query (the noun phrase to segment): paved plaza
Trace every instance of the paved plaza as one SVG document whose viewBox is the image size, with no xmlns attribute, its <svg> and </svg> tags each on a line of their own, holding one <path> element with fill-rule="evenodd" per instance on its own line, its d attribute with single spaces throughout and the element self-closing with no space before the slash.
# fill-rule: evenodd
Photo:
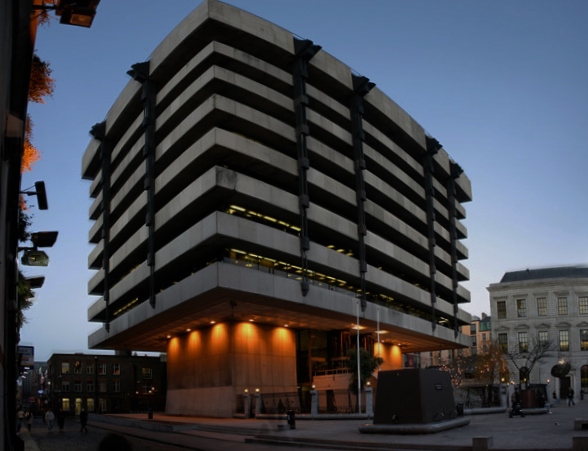
<svg viewBox="0 0 588 451">
<path fill-rule="evenodd" d="M 90 419 L 90 428 L 107 428 L 149 439 L 151 436 L 160 441 L 163 433 L 167 443 L 185 446 L 191 442 L 196 444 L 199 437 L 216 436 L 239 442 L 267 440 L 268 445 L 280 446 L 279 441 L 290 441 L 297 445 L 308 446 L 328 446 L 334 449 L 366 447 L 372 449 L 418 449 L 471 450 L 474 438 L 491 436 L 493 443 L 491 449 L 502 450 L 572 450 L 573 437 L 583 437 L 588 441 L 588 429 L 574 430 L 574 422 L 576 418 L 588 417 L 588 401 L 581 401 L 571 408 L 563 404 L 554 406 L 551 414 L 544 413 L 510 418 L 506 412 L 465 416 L 471 421 L 468 425 L 432 434 L 407 435 L 363 434 L 358 431 L 362 425 L 371 424 L 371 420 L 296 420 L 296 429 L 290 429 L 284 420 L 222 419 L 170 416 L 156 413 L 151 421 L 145 414 L 113 415 L 96 416 Z M 44 451 L 35 445 L 35 437 L 48 432 L 39 428 L 31 434 L 23 433 L 29 451 Z"/>
</svg>

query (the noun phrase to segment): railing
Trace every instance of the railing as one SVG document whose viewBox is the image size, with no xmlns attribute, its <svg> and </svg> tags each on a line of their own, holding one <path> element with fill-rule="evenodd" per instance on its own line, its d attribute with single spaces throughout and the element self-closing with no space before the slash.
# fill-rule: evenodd
<svg viewBox="0 0 588 451">
<path fill-rule="evenodd" d="M 347 374 L 351 372 L 350 368 L 348 367 L 340 367 L 342 368 L 329 369 L 321 370 L 317 370 L 314 372 L 314 376 L 321 376 L 337 374 Z"/>
<path fill-rule="evenodd" d="M 356 414 L 373 415 L 373 398 L 371 388 L 363 391 L 359 399 L 360 405 L 358 410 L 358 398 L 354 391 L 346 389 L 332 390 L 320 390 L 278 393 L 257 393 L 253 396 L 249 394 L 237 395 L 236 404 L 236 415 L 248 417 L 260 417 L 264 415 L 285 415 L 291 410 L 298 414 L 309 415 L 313 417 L 321 415 Z"/>
<path fill-rule="evenodd" d="M 358 413 L 357 398 L 357 394 L 352 391 L 347 389 L 340 389 L 338 390 L 324 390 L 318 391 L 318 411 L 322 414 L 343 414 Z M 360 412 L 366 412 L 366 400 L 365 391 L 362 391 L 360 399 Z"/>
<path fill-rule="evenodd" d="M 286 393 L 269 393 L 260 395 L 259 400 L 261 403 L 260 407 L 258 411 L 263 414 L 286 414 L 288 410 L 293 410 L 297 413 L 310 413 L 310 403 L 301 402 L 302 393 L 294 392 L 288 392 Z"/>
</svg>

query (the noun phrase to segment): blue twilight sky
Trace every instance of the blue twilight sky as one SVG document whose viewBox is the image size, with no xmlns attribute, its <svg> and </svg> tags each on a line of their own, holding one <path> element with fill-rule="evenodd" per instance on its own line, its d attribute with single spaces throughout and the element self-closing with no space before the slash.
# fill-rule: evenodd
<svg viewBox="0 0 588 451">
<path fill-rule="evenodd" d="M 270 21 L 303 38 L 310 39 L 362 75 L 367 76 L 439 140 L 472 181 L 474 201 L 466 203 L 469 257 L 471 303 L 463 307 L 472 314 L 490 313 L 487 286 L 500 280 L 505 271 L 535 267 L 588 263 L 587 193 L 588 149 L 588 2 L 584 0 L 496 0 L 489 2 L 470 0 L 230 0 L 226 1 Z M 42 159 L 23 179 L 23 190 L 40 179 L 46 182 L 50 209 L 42 212 L 33 207 L 33 230 L 59 230 L 59 238 L 54 248 L 46 250 L 52 260 L 47 268 L 24 267 L 27 275 L 46 275 L 45 286 L 37 291 L 37 302 L 28 312 L 29 323 L 22 329 L 21 344 L 36 346 L 36 360 L 47 360 L 53 352 L 87 352 L 87 335 L 101 325 L 87 322 L 87 307 L 96 299 L 87 295 L 87 282 L 93 273 L 87 269 L 88 235 L 89 182 L 81 180 L 81 158 L 90 139 L 89 128 L 102 120 L 129 79 L 126 73 L 134 63 L 147 60 L 155 47 L 190 11 L 200 4 L 200 0 L 102 0 L 91 30 L 62 25 L 56 21 L 39 31 L 36 46 L 40 58 L 50 62 L 57 85 L 53 96 L 43 105 L 30 105 L 34 125 L 34 143 L 42 152 Z"/>
</svg>

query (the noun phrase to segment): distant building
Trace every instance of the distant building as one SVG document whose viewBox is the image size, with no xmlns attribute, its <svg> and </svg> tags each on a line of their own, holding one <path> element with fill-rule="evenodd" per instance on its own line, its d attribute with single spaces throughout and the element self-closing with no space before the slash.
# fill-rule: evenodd
<svg viewBox="0 0 588 451">
<path fill-rule="evenodd" d="M 30 409 L 34 413 L 38 413 L 46 403 L 45 392 L 46 387 L 45 378 L 47 366 L 46 362 L 34 362 L 34 365 L 22 370 L 17 383 L 17 403 L 24 409 Z"/>
<path fill-rule="evenodd" d="M 504 349 L 511 353 L 520 353 L 523 358 L 517 360 L 523 371 L 519 373 L 511 362 L 511 381 L 515 383 L 524 382 L 535 384 L 546 384 L 549 395 L 555 390 L 558 395 L 565 398 L 571 387 L 578 396 L 581 390 L 588 394 L 588 266 L 564 266 L 506 272 L 500 282 L 491 284 L 488 288 L 491 303 L 492 335 Z M 549 357 L 537 363 L 529 374 L 525 362 L 524 356 L 529 354 L 537 344 L 550 342 L 552 350 L 548 352 Z M 553 366 L 564 363 L 570 365 L 570 372 L 561 378 L 555 378 L 552 374 Z"/>
<path fill-rule="evenodd" d="M 82 407 L 91 412 L 109 413 L 146 411 L 150 408 L 161 412 L 165 409 L 166 379 L 166 363 L 162 357 L 120 355 L 84 354 L 76 353 L 74 354 L 53 354 L 47 364 L 47 381 L 45 393 L 46 403 L 54 409 L 62 408 L 66 412 L 78 415 Z"/>
<path fill-rule="evenodd" d="M 491 317 L 482 312 L 482 318 L 473 315 L 471 324 L 462 327 L 462 333 L 463 333 L 472 337 L 472 343 L 468 353 L 464 353 L 464 355 L 469 355 L 474 356 L 485 353 L 489 350 L 492 340 L 492 328 Z"/>
<path fill-rule="evenodd" d="M 280 393 L 310 388 L 315 373 L 345 366 L 346 352 L 356 346 L 358 332 L 361 346 L 384 357 L 383 369 L 403 368 L 405 355 L 430 350 L 469 347 L 469 338 L 459 332 L 471 316 L 460 307 L 470 301 L 470 293 L 460 284 L 468 279 L 464 202 L 471 201 L 471 183 L 455 160 L 417 122 L 370 82 L 310 41 L 299 39 L 276 25 L 224 3 L 204 0 L 154 51 L 148 60 L 132 65 L 132 78 L 101 123 L 95 125 L 83 159 L 83 177 L 91 183 L 90 269 L 97 270 L 89 282 L 89 294 L 101 297 L 88 310 L 89 320 L 104 325 L 89 337 L 90 348 L 165 352 L 168 357 L 167 413 L 231 417 L 243 392 Z"/>
</svg>

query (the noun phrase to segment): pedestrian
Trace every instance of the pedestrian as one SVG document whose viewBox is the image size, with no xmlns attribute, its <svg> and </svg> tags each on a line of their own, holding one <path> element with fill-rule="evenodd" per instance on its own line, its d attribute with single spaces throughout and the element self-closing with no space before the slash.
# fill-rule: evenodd
<svg viewBox="0 0 588 451">
<path fill-rule="evenodd" d="M 559 404 L 560 401 L 555 390 L 554 389 L 553 396 L 554 404 Z"/>
<path fill-rule="evenodd" d="M 574 396 L 574 391 L 571 387 L 568 392 L 568 406 L 570 406 L 575 405 Z"/>
<path fill-rule="evenodd" d="M 25 414 L 21 407 L 19 407 L 17 411 L 17 433 L 19 433 L 23 423 Z"/>
<path fill-rule="evenodd" d="M 59 408 L 57 415 L 57 421 L 60 432 L 64 432 L 65 414 L 65 412 L 61 409 L 63 408 Z"/>
<path fill-rule="evenodd" d="M 87 430 L 88 412 L 83 408 L 82 408 L 80 414 L 80 423 L 81 427 L 80 432 L 85 433 L 89 432 Z"/>
<path fill-rule="evenodd" d="M 34 416 L 31 410 L 30 409 L 26 412 L 25 416 L 25 420 L 29 433 L 31 430 L 32 425 L 34 417 Z"/>
<path fill-rule="evenodd" d="M 51 409 L 52 408 L 49 408 L 46 413 L 44 418 L 47 425 L 48 431 L 51 431 L 53 427 L 53 422 L 55 418 L 55 416 Z"/>
</svg>

